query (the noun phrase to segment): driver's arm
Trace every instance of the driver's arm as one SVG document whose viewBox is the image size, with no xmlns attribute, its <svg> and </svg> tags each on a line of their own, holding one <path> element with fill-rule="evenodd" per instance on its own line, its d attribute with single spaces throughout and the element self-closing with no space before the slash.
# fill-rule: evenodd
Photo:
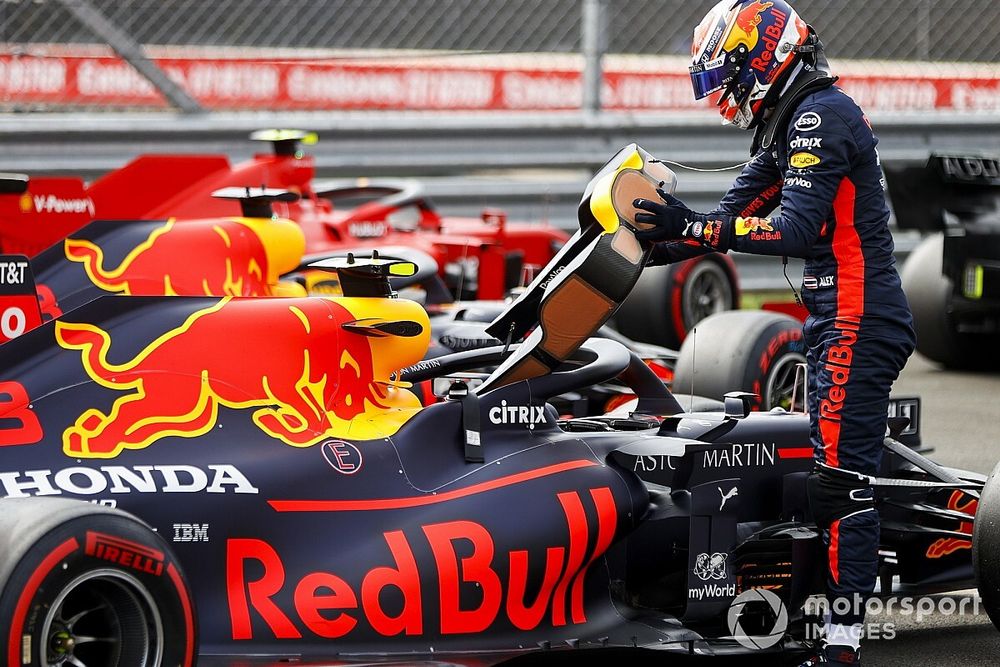
<svg viewBox="0 0 1000 667">
<path fill-rule="evenodd" d="M 743 217 L 765 216 L 772 212 L 780 202 L 783 183 L 782 176 L 773 154 L 767 151 L 761 151 L 748 163 L 723 198 L 718 207 L 709 214 L 725 214 Z"/>
<path fill-rule="evenodd" d="M 781 186 L 781 213 L 769 218 L 761 217 L 763 206 L 758 209 L 758 215 L 747 216 L 727 211 L 718 211 L 708 214 L 696 213 L 668 193 L 661 193 L 663 204 L 637 199 L 636 206 L 650 212 L 640 222 L 650 221 L 659 228 L 651 233 L 685 241 L 695 241 L 712 250 L 723 252 L 731 250 L 750 253 L 805 258 L 810 257 L 817 240 L 828 232 L 827 221 L 833 217 L 845 220 L 848 228 L 852 227 L 855 206 L 855 184 L 848 178 L 859 151 L 856 129 L 825 103 L 802 103 L 789 123 L 788 146 L 810 146 L 789 157 L 789 166 Z M 797 128 L 799 121 L 806 112 L 816 117 L 812 127 Z"/>
<path fill-rule="evenodd" d="M 782 178 L 772 153 L 762 151 L 747 163 L 716 209 L 711 213 L 747 217 L 767 215 L 775 209 L 781 198 Z M 648 261 L 648 265 L 662 265 L 674 263 L 715 251 L 694 240 L 666 241 L 655 244 Z"/>
<path fill-rule="evenodd" d="M 853 215 L 854 201 L 854 185 L 848 177 L 858 150 L 853 128 L 837 113 L 823 104 L 806 104 L 800 106 L 789 123 L 788 144 L 795 147 L 811 140 L 813 147 L 799 154 L 809 158 L 809 163 L 796 164 L 793 158 L 781 189 L 781 214 L 770 218 L 763 218 L 761 213 L 754 215 L 739 215 L 720 236 L 721 246 L 736 251 L 760 254 L 808 258 L 817 239 L 826 232 L 827 221 L 833 213 L 836 217 Z M 797 120 L 806 112 L 822 118 L 821 127 L 811 130 L 796 129 Z"/>
</svg>

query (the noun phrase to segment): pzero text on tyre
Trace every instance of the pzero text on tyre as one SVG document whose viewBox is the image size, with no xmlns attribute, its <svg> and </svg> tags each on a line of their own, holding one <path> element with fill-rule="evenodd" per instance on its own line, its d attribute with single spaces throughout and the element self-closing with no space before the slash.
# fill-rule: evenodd
<svg viewBox="0 0 1000 667">
<path fill-rule="evenodd" d="M 78 501 L 48 498 L 0 499 L 0 657 L 8 667 L 43 667 L 70 665 L 77 667 L 186 667 L 196 664 L 196 626 L 190 591 L 169 546 L 158 534 L 130 514 Z"/>
</svg>

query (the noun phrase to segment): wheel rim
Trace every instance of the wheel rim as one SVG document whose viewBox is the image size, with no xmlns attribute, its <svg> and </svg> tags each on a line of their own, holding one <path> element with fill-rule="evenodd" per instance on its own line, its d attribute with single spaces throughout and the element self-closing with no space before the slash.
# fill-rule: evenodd
<svg viewBox="0 0 1000 667">
<path fill-rule="evenodd" d="M 792 399 L 794 391 L 797 366 L 807 360 L 803 355 L 795 353 L 788 353 L 777 358 L 767 379 L 763 410 L 769 410 L 776 407 L 780 407 L 788 411 L 795 411 L 798 406 L 792 406 Z M 805 391 L 801 391 L 797 394 L 804 399 Z"/>
<path fill-rule="evenodd" d="M 45 652 L 42 664 L 46 667 L 155 667 L 161 663 L 163 629 L 160 614 L 148 590 L 139 580 L 129 574 L 115 570 L 103 569 L 85 573 L 69 583 L 50 606 L 41 630 L 45 643 Z"/>
<path fill-rule="evenodd" d="M 732 290 L 726 275 L 716 264 L 703 261 L 694 267 L 684 287 L 683 306 L 685 330 L 689 330 L 700 321 L 711 315 L 731 309 L 732 301 Z"/>
</svg>

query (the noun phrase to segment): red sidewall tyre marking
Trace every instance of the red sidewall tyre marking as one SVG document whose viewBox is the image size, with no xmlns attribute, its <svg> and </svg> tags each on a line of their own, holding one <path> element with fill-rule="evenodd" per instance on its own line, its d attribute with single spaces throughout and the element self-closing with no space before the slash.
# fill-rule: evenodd
<svg viewBox="0 0 1000 667">
<path fill-rule="evenodd" d="M 176 588 L 183 608 L 186 637 L 184 667 L 189 667 L 193 664 L 194 646 L 194 637 L 195 633 L 192 606 L 191 605 L 188 591 L 176 567 L 171 563 L 167 568 L 168 575 Z"/>
</svg>

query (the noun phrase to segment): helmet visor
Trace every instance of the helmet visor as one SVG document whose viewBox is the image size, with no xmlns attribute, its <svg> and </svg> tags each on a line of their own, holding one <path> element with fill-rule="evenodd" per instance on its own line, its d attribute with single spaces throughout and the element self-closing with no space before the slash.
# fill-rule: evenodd
<svg viewBox="0 0 1000 667">
<path fill-rule="evenodd" d="M 692 65 L 689 69 L 695 100 L 702 99 L 713 93 L 723 89 L 731 79 L 730 68 L 725 67 L 725 57 L 720 57 L 713 60 Z"/>
</svg>

